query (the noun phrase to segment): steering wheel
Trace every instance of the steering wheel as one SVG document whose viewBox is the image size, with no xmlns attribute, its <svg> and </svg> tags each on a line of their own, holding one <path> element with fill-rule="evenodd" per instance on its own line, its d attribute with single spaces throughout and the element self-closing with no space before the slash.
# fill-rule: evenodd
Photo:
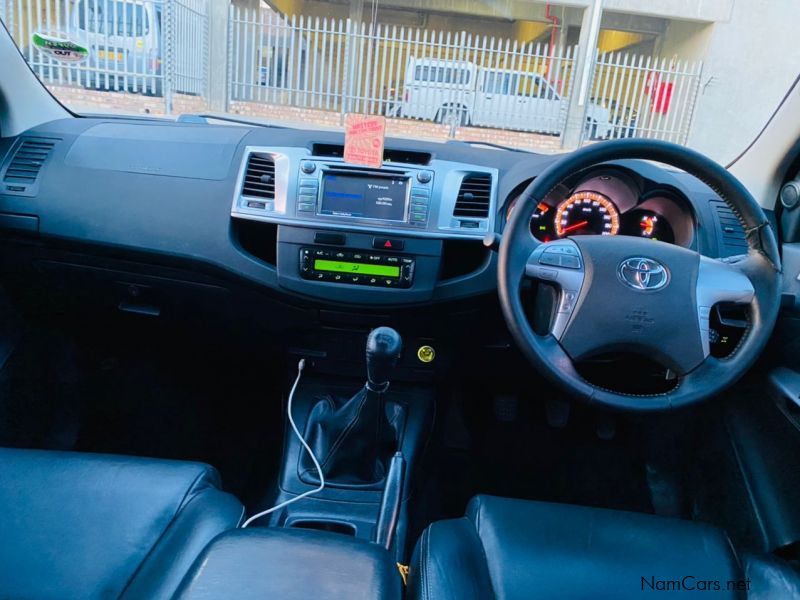
<svg viewBox="0 0 800 600">
<path fill-rule="evenodd" d="M 780 257 L 774 232 L 760 206 L 741 183 L 723 167 L 699 153 L 675 144 L 651 140 L 626 139 L 590 145 L 558 159 L 525 189 L 504 231 L 499 249 L 498 288 L 503 314 L 513 337 L 528 360 L 549 379 L 576 398 L 612 409 L 639 412 L 660 411 L 687 406 L 716 395 L 744 374 L 764 348 L 773 329 L 780 305 L 781 275 Z M 719 261 L 682 247 L 642 238 L 592 235 L 569 237 L 542 244 L 532 236 L 529 223 L 538 203 L 568 176 L 600 163 L 622 159 L 648 159 L 676 167 L 707 183 L 731 208 L 744 227 L 748 246 L 747 255 Z M 673 371 L 678 381 L 672 389 L 664 393 L 635 395 L 604 389 L 585 380 L 575 368 L 576 361 L 615 350 L 646 355 Z M 749 327 L 735 351 L 726 359 L 710 357 L 709 320 L 712 307 L 721 301 L 749 305 Z M 548 334 L 536 334 L 528 321 L 520 293 L 524 277 L 554 284 L 560 290 Z"/>
</svg>

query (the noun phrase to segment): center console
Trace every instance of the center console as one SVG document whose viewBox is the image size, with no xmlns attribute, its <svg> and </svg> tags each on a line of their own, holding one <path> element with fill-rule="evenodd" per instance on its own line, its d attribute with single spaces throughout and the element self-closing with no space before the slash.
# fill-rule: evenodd
<svg viewBox="0 0 800 600">
<path fill-rule="evenodd" d="M 253 525 L 329 532 L 373 543 L 388 549 L 399 563 L 405 561 L 410 521 L 410 502 L 423 451 L 432 429 L 435 403 L 431 386 L 395 381 L 404 344 L 399 332 L 389 327 L 377 327 L 367 335 L 361 353 L 365 360 L 365 379 L 330 375 L 317 367 L 313 358 L 305 358 L 303 370 L 299 371 L 288 406 L 295 426 L 287 418 L 281 468 L 276 487 L 262 501 L 263 508 L 276 507 L 273 511 L 251 515 Z M 322 474 L 325 486 L 319 488 Z"/>
<path fill-rule="evenodd" d="M 430 154 L 386 152 L 389 159 L 378 169 L 344 163 L 338 150 L 327 145 L 324 150 L 289 147 L 246 147 L 241 165 L 231 212 L 233 218 L 278 224 L 277 271 L 278 283 L 288 290 L 331 301 L 361 304 L 397 304 L 430 300 L 440 275 L 443 240 L 480 240 L 493 229 L 497 206 L 497 169 L 435 159 Z"/>
</svg>

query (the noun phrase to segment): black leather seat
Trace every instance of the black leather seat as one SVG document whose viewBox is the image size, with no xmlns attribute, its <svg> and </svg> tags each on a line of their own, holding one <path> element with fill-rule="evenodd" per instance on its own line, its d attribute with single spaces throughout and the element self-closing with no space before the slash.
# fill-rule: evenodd
<svg viewBox="0 0 800 600">
<path fill-rule="evenodd" d="M 663 595 L 665 590 L 720 585 L 722 589 L 709 594 L 716 598 L 781 598 L 800 597 L 800 579 L 793 569 L 778 559 L 748 555 L 737 557 L 727 536 L 718 529 L 705 524 L 627 512 L 484 496 L 479 496 L 470 501 L 465 518 L 435 522 L 427 528 L 419 540 L 410 566 L 409 597 L 421 599 L 501 598 L 505 599 L 528 598 L 639 598 L 648 594 Z"/>
<path fill-rule="evenodd" d="M 114 456 L 28 450 L 0 449 L 0 598 L 168 598 L 173 595 L 194 561 L 208 543 L 221 532 L 236 527 L 243 515 L 243 507 L 235 498 L 219 489 L 219 477 L 214 469 L 204 464 Z"/>
</svg>

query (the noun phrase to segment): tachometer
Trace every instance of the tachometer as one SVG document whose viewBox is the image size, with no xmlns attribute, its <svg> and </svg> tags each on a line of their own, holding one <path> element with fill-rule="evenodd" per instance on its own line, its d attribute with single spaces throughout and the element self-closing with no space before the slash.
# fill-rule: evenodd
<svg viewBox="0 0 800 600">
<path fill-rule="evenodd" d="M 604 195 L 589 191 L 578 191 L 558 205 L 554 219 L 555 225 L 555 233 L 560 237 L 591 234 L 604 235 L 617 235 L 620 225 L 620 215 L 613 203 Z"/>
</svg>

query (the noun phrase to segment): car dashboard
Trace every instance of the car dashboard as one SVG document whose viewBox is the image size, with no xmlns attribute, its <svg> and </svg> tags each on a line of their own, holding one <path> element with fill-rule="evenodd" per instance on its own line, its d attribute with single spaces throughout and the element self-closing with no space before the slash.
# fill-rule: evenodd
<svg viewBox="0 0 800 600">
<path fill-rule="evenodd" d="M 344 163 L 341 133 L 112 118 L 75 118 L 52 122 L 0 143 L 0 225 L 5 241 L 17 248 L 35 248 L 36 265 L 82 267 L 83 257 L 109 256 L 139 264 L 167 266 L 248 283 L 288 301 L 308 306 L 367 307 L 417 306 L 488 295 L 496 290 L 495 255 L 481 243 L 486 234 L 500 233 L 528 184 L 558 156 L 485 148 L 456 141 L 446 144 L 388 138 L 382 167 L 375 169 Z M 621 161 L 576 174 L 540 200 L 531 222 L 532 235 L 543 241 L 579 234 L 634 235 L 690 247 L 710 256 L 728 256 L 745 251 L 744 232 L 726 205 L 709 187 L 686 175 L 645 161 Z M 69 259 L 48 254 L 49 250 L 74 253 Z M 125 277 L 114 274 L 113 280 L 124 287 Z"/>
</svg>

